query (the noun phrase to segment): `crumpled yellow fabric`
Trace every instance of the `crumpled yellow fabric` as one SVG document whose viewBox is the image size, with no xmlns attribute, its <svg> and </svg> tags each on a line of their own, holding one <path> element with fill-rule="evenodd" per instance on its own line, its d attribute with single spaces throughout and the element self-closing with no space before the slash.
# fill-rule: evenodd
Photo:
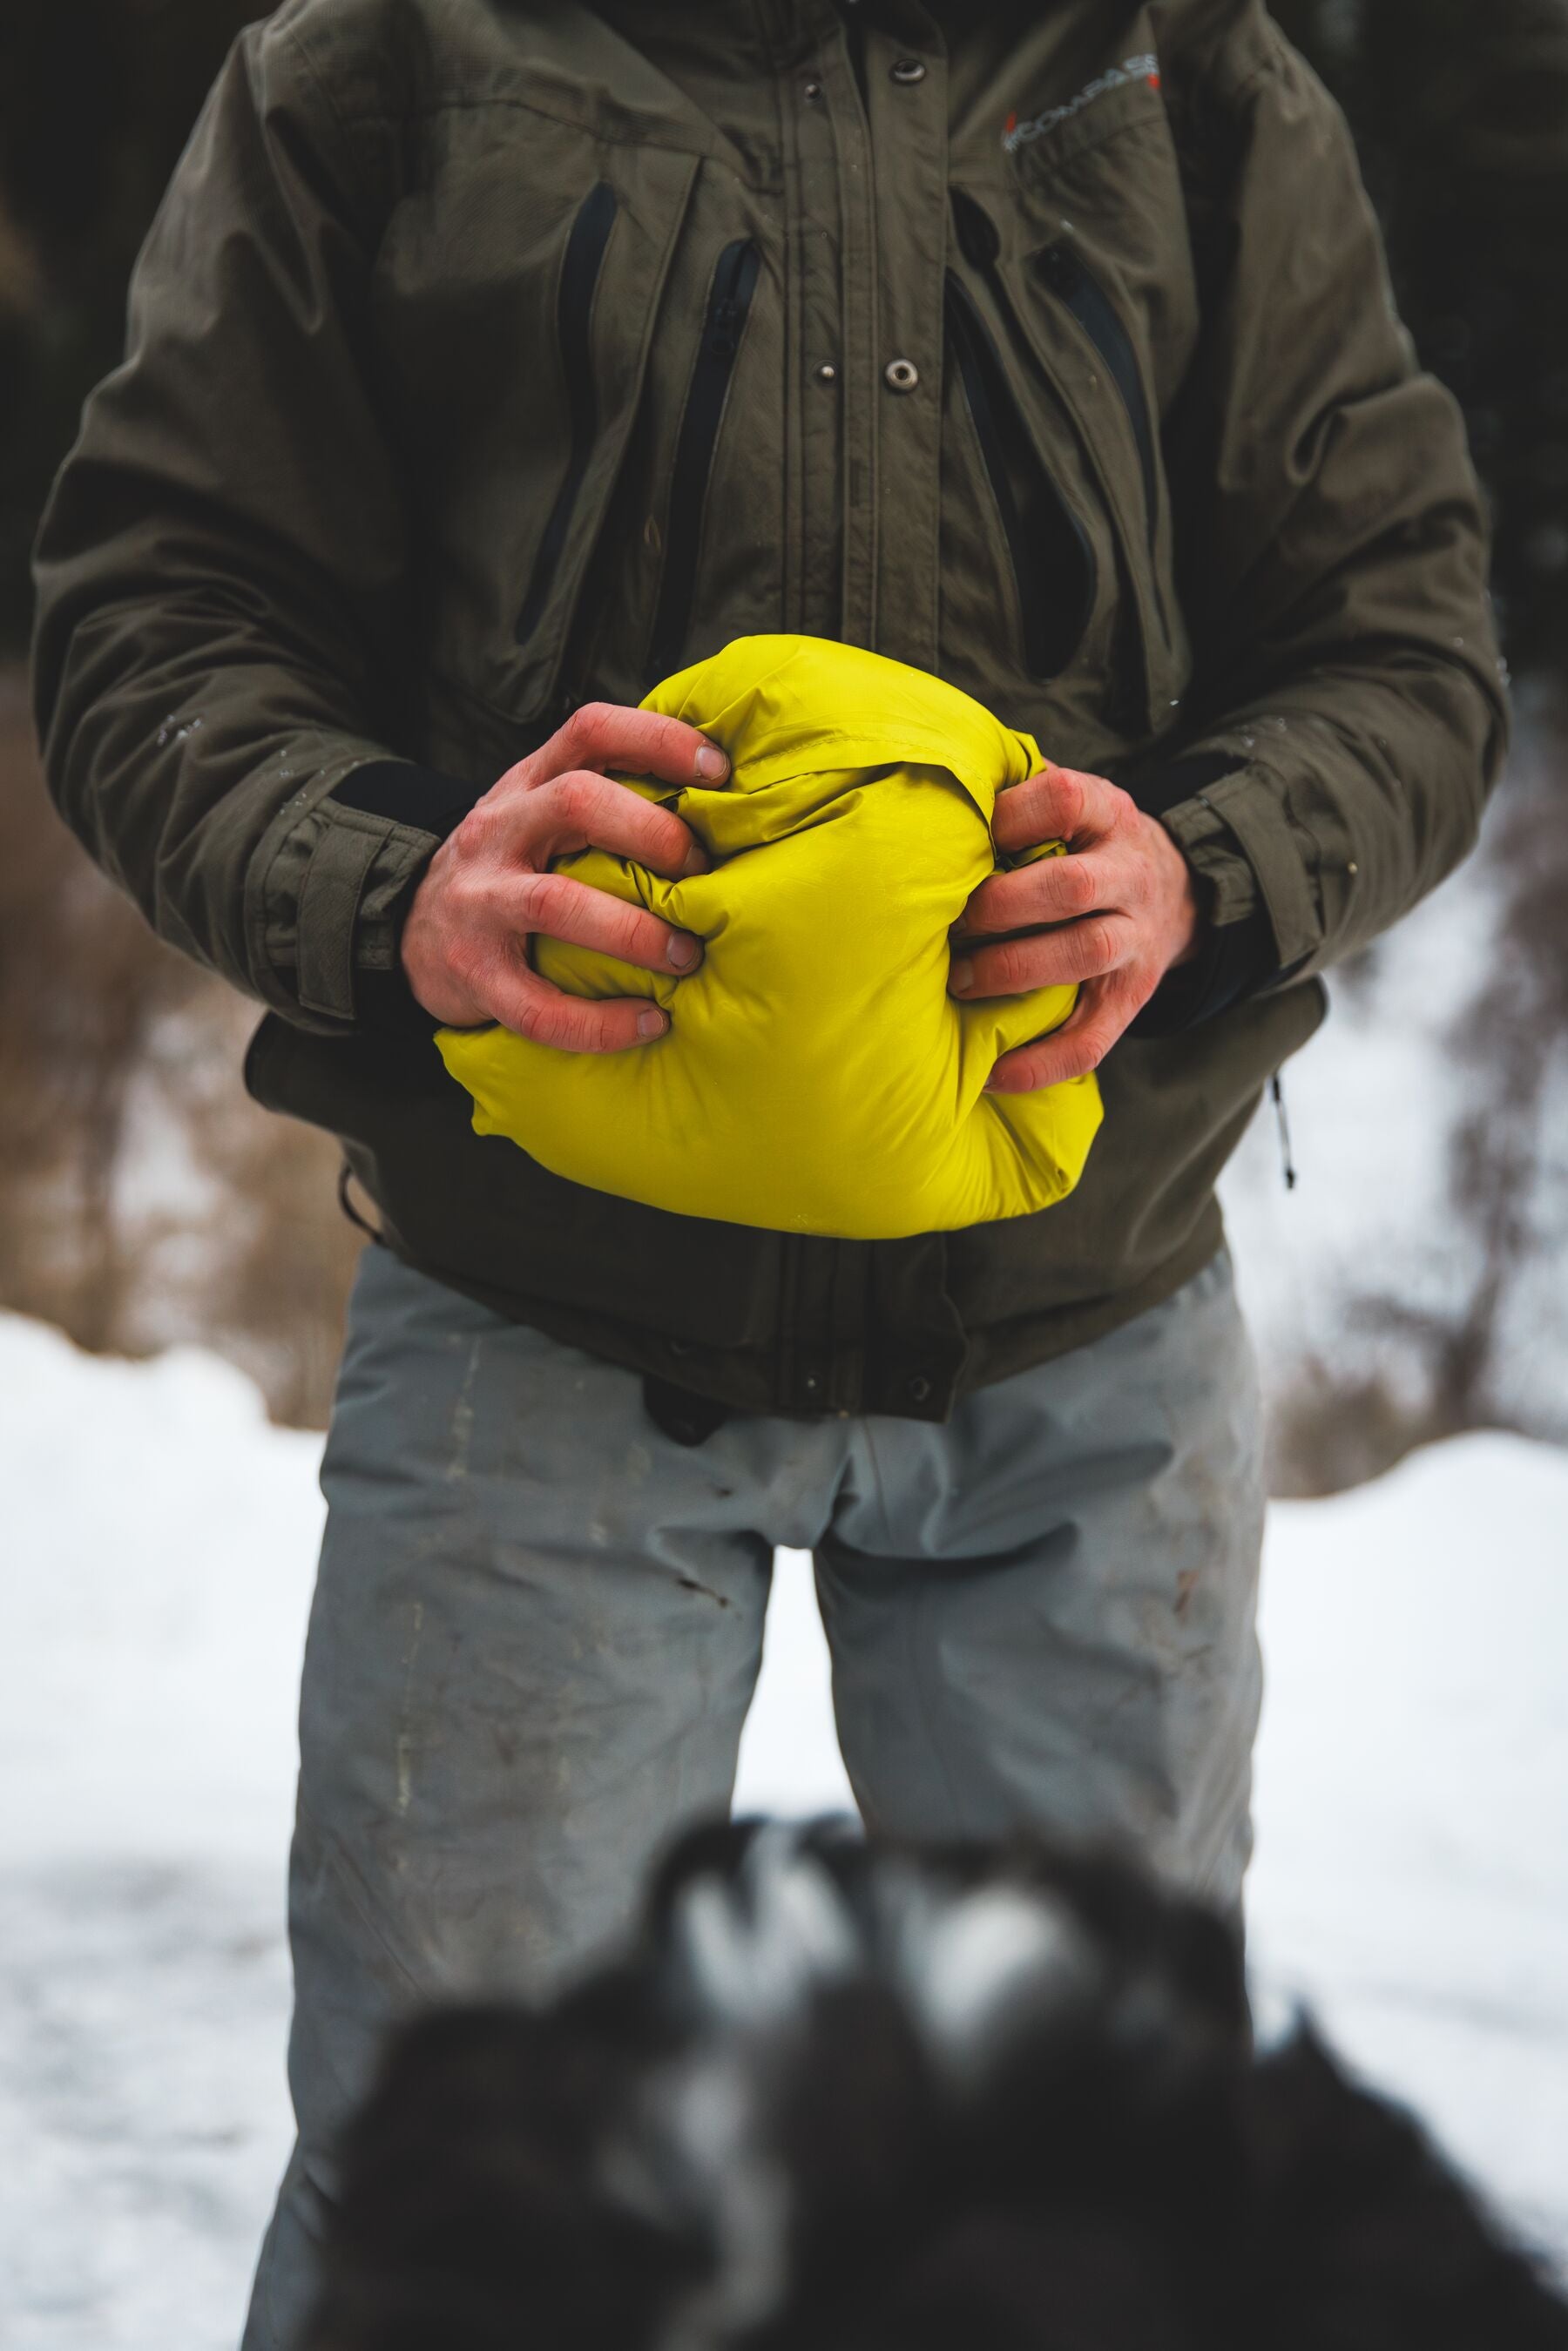
<svg viewBox="0 0 1568 2351">
<path fill-rule="evenodd" d="M 722 789 L 633 788 L 674 810 L 709 850 L 712 872 L 674 883 L 597 850 L 563 860 L 559 868 L 703 937 L 706 960 L 691 977 L 663 977 L 577 946 L 538 939 L 538 970 L 562 988 L 589 997 L 650 995 L 671 1013 L 672 1029 L 654 1042 L 605 1057 L 542 1047 L 501 1028 L 438 1032 L 445 1067 L 474 1096 L 476 1131 L 509 1138 L 548 1168 L 578 1183 L 687 1216 L 839 1238 L 887 1238 L 1022 1216 L 1059 1201 L 1078 1181 L 1102 1114 L 1092 1074 L 1029 1096 L 982 1092 L 997 1056 L 1060 1025 L 1075 999 L 1071 987 L 964 1006 L 948 997 L 949 930 L 996 861 L 988 828 L 996 794 L 1041 766 L 1038 745 L 941 680 L 868 652 L 812 637 L 745 637 L 659 685 L 643 705 L 700 727 L 730 755 L 732 776 Z"/>
</svg>

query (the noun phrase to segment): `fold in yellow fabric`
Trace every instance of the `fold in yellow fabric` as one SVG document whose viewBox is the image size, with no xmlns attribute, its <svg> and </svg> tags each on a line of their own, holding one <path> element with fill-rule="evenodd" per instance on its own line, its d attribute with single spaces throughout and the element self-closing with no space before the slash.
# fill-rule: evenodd
<svg viewBox="0 0 1568 2351">
<path fill-rule="evenodd" d="M 438 1032 L 444 1065 L 474 1098 L 476 1132 L 508 1139 L 563 1178 L 685 1216 L 840 1238 L 883 1239 L 1013 1217 L 1051 1206 L 1077 1183 L 1102 1115 L 1092 1074 L 1028 1096 L 983 1092 L 997 1056 L 1061 1024 L 1075 999 L 1071 987 L 960 1006 L 946 994 L 950 928 L 996 861 L 988 826 L 997 795 L 1040 768 L 1039 747 L 942 680 L 865 651 L 805 636 L 746 637 L 660 684 L 643 705 L 689 722 L 724 747 L 733 766 L 725 788 L 677 789 L 629 778 L 632 788 L 674 810 L 709 851 L 713 871 L 675 883 L 597 850 L 563 860 L 559 869 L 702 936 L 706 960 L 689 978 L 661 977 L 592 950 L 538 938 L 537 969 L 561 988 L 587 997 L 649 995 L 671 1013 L 672 1029 L 653 1043 L 605 1057 L 538 1046 L 502 1028 Z"/>
</svg>

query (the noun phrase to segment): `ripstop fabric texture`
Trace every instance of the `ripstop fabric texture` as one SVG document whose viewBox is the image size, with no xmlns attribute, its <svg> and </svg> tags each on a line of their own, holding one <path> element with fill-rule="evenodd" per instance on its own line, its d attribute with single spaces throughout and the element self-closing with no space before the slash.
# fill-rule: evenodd
<svg viewBox="0 0 1568 2351">
<path fill-rule="evenodd" d="M 706 941 L 705 962 L 690 977 L 659 977 L 598 952 L 543 937 L 536 943 L 538 971 L 579 996 L 651 995 L 672 1015 L 669 1032 L 648 1046 L 608 1056 L 564 1052 L 497 1027 L 437 1033 L 444 1066 L 474 1096 L 476 1133 L 507 1137 L 554 1173 L 602 1191 L 692 1217 L 846 1238 L 892 1238 L 1020 1217 L 1051 1206 L 1077 1183 L 1102 1116 L 1092 1074 L 1030 1095 L 989 1095 L 983 1090 L 998 1056 L 1061 1025 L 1076 999 L 1071 986 L 962 1006 L 947 996 L 950 929 L 996 860 L 988 826 L 997 795 L 1042 765 L 1038 745 L 938 678 L 864 650 L 808 636 L 745 637 L 660 684 L 643 705 L 700 727 L 730 755 L 728 785 L 709 790 L 627 780 L 687 822 L 715 861 L 711 872 L 674 883 L 599 850 L 561 861 L 559 870 L 652 911 Z"/>
</svg>

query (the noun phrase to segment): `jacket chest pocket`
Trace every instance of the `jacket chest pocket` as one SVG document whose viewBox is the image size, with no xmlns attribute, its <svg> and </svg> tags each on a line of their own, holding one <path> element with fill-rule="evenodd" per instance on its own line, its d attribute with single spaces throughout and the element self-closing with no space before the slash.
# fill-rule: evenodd
<svg viewBox="0 0 1568 2351">
<path fill-rule="evenodd" d="M 512 725 L 547 724 L 571 695 L 562 673 L 577 612 L 637 417 L 664 287 L 697 172 L 696 158 L 664 150 L 604 144 L 505 110 L 479 110 L 479 123 L 458 127 L 470 147 L 404 214 L 383 258 L 385 326 L 416 518 L 416 584 L 432 664 L 443 681 Z"/>
<path fill-rule="evenodd" d="M 1018 146 L 1005 179 L 953 193 L 956 246 L 977 290 L 994 311 L 1020 367 L 1019 390 L 1025 407 L 1045 396 L 1052 418 L 1066 416 L 1113 534 L 1124 624 L 1118 633 L 1133 674 L 1137 716 L 1149 731 L 1163 730 L 1187 683 L 1191 653 L 1176 586 L 1172 506 L 1162 449 L 1162 418 L 1184 374 L 1197 339 L 1197 300 L 1181 177 L 1164 109 L 1150 78 L 1124 78 L 1090 108 Z"/>
<path fill-rule="evenodd" d="M 663 563 L 644 668 L 650 686 L 679 667 L 690 627 L 719 434 L 761 270 L 761 255 L 756 239 L 745 235 L 730 239 L 718 253 L 708 291 L 674 449 L 663 541 Z"/>
<path fill-rule="evenodd" d="M 1191 650 L 1177 588 L 1175 503 L 1166 466 L 1163 427 L 1198 342 L 1198 300 L 1183 177 L 1155 75 L 1127 78 L 1079 116 L 1015 148 L 1010 186 L 998 192 L 995 277 L 1033 357 L 1071 413 L 1115 519 L 1144 646 L 1144 684 L 1151 727 L 1165 729 L 1191 674 Z"/>
<path fill-rule="evenodd" d="M 1022 252 L 1008 250 L 990 209 L 959 188 L 951 198 L 958 250 L 968 269 L 949 275 L 948 325 L 1013 557 L 1023 622 L 1025 659 L 1031 676 L 1050 676 L 1063 666 L 1105 586 L 1117 597 L 1118 706 L 1107 715 L 1129 732 L 1157 730 L 1177 695 L 1186 657 L 1170 583 L 1168 517 L 1155 410 L 1132 332 L 1106 286 L 1065 235 Z M 1074 510 L 1064 467 L 1051 463 L 1066 430 L 1110 538 L 1113 581 L 1094 579 L 1094 517 Z M 1027 479 L 1031 444 L 1037 487 L 1031 521 L 1017 486 Z M 1009 433 L 1021 454 L 1005 472 L 997 460 Z M 1081 585 L 1076 595 L 1061 592 L 1076 571 Z"/>
</svg>

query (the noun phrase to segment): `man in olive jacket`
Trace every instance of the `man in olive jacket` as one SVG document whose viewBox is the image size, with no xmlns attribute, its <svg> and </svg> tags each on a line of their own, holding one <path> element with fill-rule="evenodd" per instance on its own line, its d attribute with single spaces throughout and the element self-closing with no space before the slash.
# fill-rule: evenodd
<svg viewBox="0 0 1568 2351">
<path fill-rule="evenodd" d="M 1254 0 L 293 0 L 235 45 L 138 265 L 124 364 L 93 396 L 39 535 L 36 711 L 59 806 L 163 934 L 267 1004 L 246 1074 L 260 1101 L 333 1130 L 382 1228 L 360 1271 L 324 1476 L 330 1509 L 306 1668 L 291 1917 L 298 1994 L 290 2069 L 301 2133 L 258 2276 L 247 2345 L 284 2344 L 307 2306 L 336 2128 L 389 2014 L 421 1996 L 544 1983 L 624 1921 L 646 1854 L 690 1815 L 727 1802 L 776 1543 L 813 1548 L 847 1763 L 868 1821 L 900 1832 L 990 1834 L 1017 1823 L 1133 1842 L 1168 1873 L 1233 1904 L 1246 1866 L 1260 1502 L 1256 1385 L 1232 1295 L 1213 1185 L 1270 1076 L 1321 1019 L 1322 968 L 1393 923 L 1466 853 L 1506 729 L 1476 492 L 1453 403 L 1414 364 L 1342 118 Z M 940 674 L 1040 739 L 1052 764 L 998 810 L 1000 850 L 1064 837 L 1071 855 L 998 872 L 972 900 L 949 984 L 972 998 L 1082 981 L 1068 1026 L 998 1064 L 996 1085 L 1028 1090 L 1098 1065 L 1106 1118 L 1077 1193 L 1038 1217 L 902 1241 L 852 1243 L 681 1218 L 570 1186 L 470 1123 L 430 1034 L 494 1018 L 565 1051 L 655 1050 L 664 1019 L 643 998 L 589 1005 L 548 988 L 527 953 L 538 932 L 685 972 L 702 946 L 550 869 L 587 841 L 680 873 L 693 838 L 605 773 L 722 778 L 722 749 L 632 707 L 660 676 L 747 632 L 834 635 Z"/>
</svg>

